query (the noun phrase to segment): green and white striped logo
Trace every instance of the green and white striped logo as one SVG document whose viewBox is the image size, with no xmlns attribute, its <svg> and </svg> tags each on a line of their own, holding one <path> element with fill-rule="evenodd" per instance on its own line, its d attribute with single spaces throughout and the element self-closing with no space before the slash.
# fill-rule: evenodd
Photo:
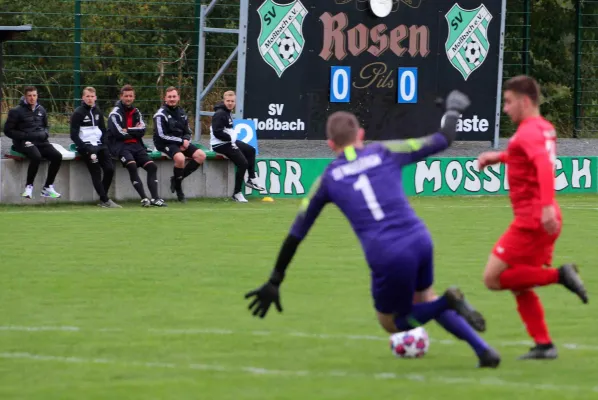
<svg viewBox="0 0 598 400">
<path fill-rule="evenodd" d="M 448 23 L 449 33 L 445 44 L 445 48 L 447 56 L 452 65 L 460 72 L 465 80 L 477 69 L 481 66 L 486 59 L 490 45 L 487 32 L 492 16 L 486 7 L 482 3 L 478 8 L 471 10 L 464 9 L 456 3 L 447 13 L 445 17 Z"/>
<path fill-rule="evenodd" d="M 280 78 L 285 70 L 295 63 L 301 55 L 305 42 L 302 30 L 303 21 L 308 12 L 300 1 L 296 0 L 289 4 L 282 5 L 277 3 L 272 0 L 266 0 L 257 10 L 261 20 L 261 27 L 260 34 L 258 38 L 258 45 L 260 53 L 265 62 L 271 66 Z"/>
</svg>

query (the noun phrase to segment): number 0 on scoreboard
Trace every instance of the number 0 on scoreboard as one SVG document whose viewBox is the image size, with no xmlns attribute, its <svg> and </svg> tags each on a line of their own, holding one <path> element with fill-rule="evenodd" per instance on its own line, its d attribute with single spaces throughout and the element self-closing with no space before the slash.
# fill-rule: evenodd
<svg viewBox="0 0 598 400">
<path fill-rule="evenodd" d="M 351 81 L 351 67 L 347 66 L 331 66 L 330 83 L 330 97 L 329 101 L 332 103 L 350 103 Z"/>
<path fill-rule="evenodd" d="M 418 71 L 417 67 L 399 67 L 398 70 L 398 83 L 397 88 L 398 92 L 397 99 L 398 103 L 403 104 L 412 104 L 417 103 L 418 93 Z"/>
</svg>

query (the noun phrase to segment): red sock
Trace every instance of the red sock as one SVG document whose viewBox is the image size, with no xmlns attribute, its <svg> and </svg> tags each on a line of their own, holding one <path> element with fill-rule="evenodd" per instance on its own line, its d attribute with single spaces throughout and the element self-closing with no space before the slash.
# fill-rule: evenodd
<svg viewBox="0 0 598 400">
<path fill-rule="evenodd" d="M 557 268 L 547 268 L 524 266 L 518 266 L 516 267 L 509 268 L 502 272 L 499 277 L 501 288 L 516 291 L 523 291 L 538 286 L 543 286 L 558 283 L 559 279 L 559 273 Z"/>
<path fill-rule="evenodd" d="M 515 295 L 518 307 L 518 311 L 524 323 L 529 334 L 537 344 L 549 344 L 551 342 L 544 316 L 544 311 L 539 298 L 533 290 L 527 290 Z"/>
</svg>

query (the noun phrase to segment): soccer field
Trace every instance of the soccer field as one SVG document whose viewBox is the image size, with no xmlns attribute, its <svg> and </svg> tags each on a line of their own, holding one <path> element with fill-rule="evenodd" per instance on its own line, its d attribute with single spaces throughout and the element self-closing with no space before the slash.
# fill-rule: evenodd
<svg viewBox="0 0 598 400">
<path fill-rule="evenodd" d="M 243 294 L 265 282 L 298 207 L 298 200 L 239 204 L 218 200 L 192 201 L 185 205 L 170 204 L 167 209 L 143 209 L 132 203 L 119 210 L 105 210 L 92 206 L 0 207 L 0 399 L 235 399 L 485 399 L 598 399 L 598 381 L 594 364 L 598 358 L 598 333 L 594 297 L 587 306 L 560 286 L 538 289 L 545 306 L 549 326 L 560 353 L 557 361 L 516 361 L 531 345 L 509 293 L 487 292 L 482 283 L 482 269 L 493 244 L 509 223 L 512 215 L 506 197 L 454 198 L 412 198 L 415 209 L 427 222 L 435 242 L 436 271 L 435 286 L 440 293 L 447 285 L 459 284 L 469 299 L 487 317 L 488 329 L 484 336 L 504 358 L 498 370 L 475 370 L 477 358 L 465 343 L 457 341 L 433 323 L 427 325 L 432 341 L 429 353 L 423 359 L 407 360 L 392 357 L 387 336 L 378 326 L 369 293 L 369 275 L 357 239 L 336 207 L 328 206 L 297 253 L 281 290 L 283 314 L 271 309 L 264 321 L 250 316 Z M 555 263 L 577 262 L 591 297 L 598 281 L 595 265 L 598 196 L 560 195 L 565 223 L 555 254 Z"/>
</svg>

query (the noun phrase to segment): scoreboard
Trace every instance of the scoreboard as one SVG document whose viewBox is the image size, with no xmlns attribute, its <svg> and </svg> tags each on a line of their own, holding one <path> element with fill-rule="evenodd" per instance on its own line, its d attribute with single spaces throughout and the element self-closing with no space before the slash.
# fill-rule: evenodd
<svg viewBox="0 0 598 400">
<path fill-rule="evenodd" d="M 435 104 L 436 98 L 445 96 L 453 89 L 461 90 L 470 96 L 473 104 L 458 122 L 458 140 L 492 141 L 498 136 L 501 95 L 505 0 L 463 0 L 457 1 L 433 0 L 250 0 L 247 36 L 247 53 L 244 119 L 253 119 L 259 139 L 325 139 L 325 118 L 334 111 L 343 110 L 355 113 L 365 129 L 367 139 L 382 140 L 423 136 L 437 130 L 442 112 Z M 380 18 L 372 12 L 370 1 L 393 3 L 389 14 Z"/>
</svg>

